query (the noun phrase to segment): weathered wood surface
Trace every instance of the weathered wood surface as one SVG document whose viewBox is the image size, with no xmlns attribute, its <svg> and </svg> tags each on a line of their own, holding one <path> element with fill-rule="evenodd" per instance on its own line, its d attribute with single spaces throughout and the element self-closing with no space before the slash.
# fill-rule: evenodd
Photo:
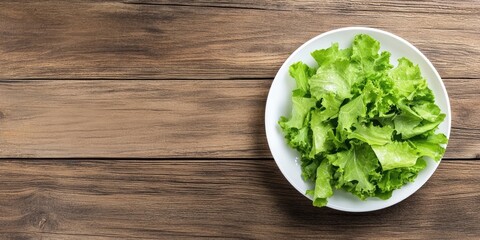
<svg viewBox="0 0 480 240">
<path fill-rule="evenodd" d="M 265 102 L 271 81 L 263 80 L 189 80 L 127 81 L 106 80 L 98 81 L 55 81 L 10 81 L 0 82 L 0 113 L 0 157 L 56 157 L 60 158 L 77 157 L 87 157 L 196 158 L 271 158 L 266 141 L 264 126 L 264 116 Z M 480 109 L 478 103 L 480 96 L 480 80 L 445 79 L 445 83 L 451 99 L 452 109 L 452 134 L 446 155 L 447 158 L 477 158 L 480 154 Z"/>
<path fill-rule="evenodd" d="M 327 2 L 307 1 L 292 2 L 255 1 L 232 3 L 192 3 L 175 1 L 140 4 L 136 1 L 79 1 L 66 3 L 62 1 L 34 2 L 3 1 L 0 5 L 0 29 L 2 36 L 0 43 L 0 79 L 73 79 L 96 79 L 100 78 L 123 79 L 224 79 L 247 78 L 271 78 L 289 54 L 307 40 L 321 33 L 335 28 L 356 25 L 371 26 L 391 31 L 416 45 L 435 65 L 443 78 L 478 78 L 480 74 L 480 5 L 478 1 L 466 2 L 408 2 L 331 1 Z"/>
<path fill-rule="evenodd" d="M 213 161 L 191 160 L 171 160 L 153 161 L 131 160 L 112 161 L 60 160 L 0 161 L 0 181 L 2 185 L 0 203 L 0 235 L 21 239 L 26 236 L 60 239 L 65 238 L 116 238 L 120 237 L 137 238 L 246 238 L 255 239 L 330 238 L 349 238 L 354 236 L 362 239 L 387 238 L 429 239 L 434 238 L 472 239 L 480 235 L 479 214 L 480 188 L 478 184 L 480 180 L 480 161 L 443 161 L 429 182 L 412 196 L 395 206 L 377 212 L 353 214 L 327 209 L 312 208 L 310 201 L 297 192 L 283 177 L 272 160 L 221 160 Z"/>
<path fill-rule="evenodd" d="M 479 174 L 480 162 L 480 111 L 478 107 L 480 90 L 480 4 L 479 0 L 459 1 L 270 1 L 194 1 L 148 0 L 104 1 L 82 0 L 73 2 L 57 1 L 6 1 L 0 4 L 0 159 L 0 239 L 172 239 L 223 238 L 278 239 L 306 238 L 475 239 L 480 235 Z M 283 178 L 271 158 L 266 142 L 263 123 L 264 107 L 268 90 L 275 73 L 291 52 L 307 40 L 323 32 L 340 27 L 361 25 L 375 27 L 395 33 L 417 46 L 433 63 L 444 79 L 452 105 L 452 133 L 446 156 L 436 173 L 417 193 L 395 206 L 371 213 L 352 214 L 326 209 L 316 209 Z"/>
</svg>

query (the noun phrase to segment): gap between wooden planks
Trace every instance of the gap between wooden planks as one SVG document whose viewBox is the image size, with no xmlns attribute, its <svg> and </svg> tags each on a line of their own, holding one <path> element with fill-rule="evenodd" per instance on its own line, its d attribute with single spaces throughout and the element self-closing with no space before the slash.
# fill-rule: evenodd
<svg viewBox="0 0 480 240">
<path fill-rule="evenodd" d="M 450 2 L 374 1 L 329 1 L 325 2 L 305 1 L 292 2 L 252 1 L 235 4 L 215 1 L 188 2 L 168 1 L 96 1 L 84 0 L 66 4 L 62 1 L 34 2 L 27 4 L 9 0 L 0 2 L 0 79 L 25 79 L 29 78 L 56 79 L 138 79 L 214 79 L 271 78 L 286 58 L 300 45 L 315 36 L 332 29 L 350 26 L 369 26 L 384 29 L 405 38 L 420 49 L 433 62 L 443 78 L 478 78 L 480 74 L 480 47 L 478 40 L 480 36 L 480 5 L 475 1 Z"/>
<path fill-rule="evenodd" d="M 128 4 L 149 5 L 159 5 L 193 7 L 191 6 L 202 7 L 231 8 L 244 9 L 266 10 L 277 11 L 293 11 L 297 10 L 304 11 L 313 11 L 317 13 L 321 13 L 332 12 L 337 13 L 341 11 L 346 12 L 370 12 L 374 11 L 404 13 L 413 13 L 411 12 L 426 13 L 455 14 L 461 15 L 478 13 L 479 9 L 475 4 L 477 0 L 470 0 L 462 1 L 457 3 L 441 1 L 411 1 L 407 2 L 400 0 L 387 1 L 383 0 L 374 0 L 370 1 L 358 0 L 344 1 L 346 0 L 334 1 L 329 1 L 321 2 L 309 0 L 299 0 L 295 1 L 283 0 L 245 0 L 240 2 L 234 1 L 202 0 L 203 1 L 193 0 L 185 0 L 180 2 L 173 0 L 127 0 L 123 2 Z"/>
<path fill-rule="evenodd" d="M 33 237 L 66 238 L 74 237 L 91 238 L 107 237 L 111 238 L 128 237 L 142 238 L 173 237 L 198 238 L 229 237 L 252 238 L 304 238 L 319 235 L 330 238 L 342 238 L 350 236 L 361 236 L 365 238 L 443 238 L 462 239 L 479 236 L 480 191 L 478 184 L 480 180 L 480 161 L 443 161 L 431 179 L 416 193 L 397 205 L 376 212 L 353 214 L 324 208 L 320 209 L 312 207 L 311 202 L 295 190 L 283 177 L 272 160 L 219 160 L 215 161 L 187 160 L 182 161 L 172 160 L 151 161 L 139 160 L 47 160 L 2 160 L 0 164 L 0 181 L 2 185 L 0 192 L 0 236 L 11 238 Z M 362 223 L 358 224 L 360 216 Z"/>
<path fill-rule="evenodd" d="M 91 81 L 36 81 L 0 81 L 0 157 L 7 158 L 15 157 L 24 158 L 86 158 L 90 157 L 111 158 L 137 157 L 143 158 L 271 158 L 264 131 L 264 119 L 265 103 L 271 80 L 199 80 L 119 81 L 113 80 Z M 451 100 L 452 110 L 452 133 L 445 158 L 479 159 L 480 153 L 480 110 L 477 105 L 480 94 L 480 79 L 444 79 Z"/>
</svg>

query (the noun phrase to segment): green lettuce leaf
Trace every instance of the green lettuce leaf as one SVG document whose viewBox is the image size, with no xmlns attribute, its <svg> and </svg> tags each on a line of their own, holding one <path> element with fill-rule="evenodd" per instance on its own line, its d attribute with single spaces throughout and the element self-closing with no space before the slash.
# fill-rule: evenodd
<svg viewBox="0 0 480 240">
<path fill-rule="evenodd" d="M 360 117 L 365 117 L 366 115 L 366 107 L 363 101 L 363 96 L 359 96 L 357 97 L 341 107 L 338 116 L 338 130 L 341 131 L 345 131 L 350 132 L 353 125 L 358 122 Z"/>
<path fill-rule="evenodd" d="M 325 95 L 321 102 L 322 106 L 321 111 L 322 111 L 321 116 L 322 114 L 321 121 L 326 121 L 332 118 L 338 117 L 339 109 L 343 101 L 332 94 L 328 94 L 326 95 Z"/>
<path fill-rule="evenodd" d="M 412 139 L 411 142 L 415 147 L 418 153 L 418 155 L 432 158 L 436 161 L 439 161 L 442 157 L 445 152 L 445 150 L 441 145 L 441 144 L 445 144 L 449 141 L 448 140 L 444 134 L 437 134 L 433 135 L 428 136 L 430 137 L 424 138 L 420 138 Z"/>
<path fill-rule="evenodd" d="M 392 68 L 392 66 L 389 62 L 390 56 L 390 52 L 382 52 L 381 54 L 377 54 L 380 48 L 380 43 L 368 35 L 364 34 L 360 34 L 356 36 L 352 45 L 352 54 L 351 58 L 353 62 L 357 63 L 365 76 L 373 72 L 385 70 Z"/>
<path fill-rule="evenodd" d="M 355 130 L 348 134 L 348 138 L 354 138 L 362 141 L 371 145 L 384 145 L 392 141 L 392 137 L 393 131 L 394 131 L 392 127 L 388 126 L 383 127 L 370 125 L 368 126 L 361 124 L 360 125 L 356 124 L 355 126 Z"/>
<path fill-rule="evenodd" d="M 398 133 L 402 134 L 402 139 L 408 139 L 415 136 L 423 134 L 437 128 L 439 124 L 443 121 L 446 116 L 445 114 L 441 114 L 432 122 L 426 121 L 422 121 L 418 122 L 418 119 L 416 120 L 411 116 L 405 119 L 399 118 L 394 119 L 395 127 Z"/>
<path fill-rule="evenodd" d="M 426 167 L 426 162 L 421 158 L 417 160 L 416 164 L 410 167 L 398 168 L 393 169 L 389 170 L 383 172 L 381 179 L 377 183 L 378 190 L 377 188 L 376 196 L 383 199 L 387 199 L 391 197 L 393 190 L 398 189 L 404 185 L 409 182 L 413 182 L 416 177 L 417 177 L 418 173 Z"/>
<path fill-rule="evenodd" d="M 325 206 L 333 192 L 333 188 L 346 190 L 361 199 L 372 197 L 384 199 L 391 197 L 393 191 L 414 180 L 420 171 L 426 167 L 426 157 L 439 161 L 445 152 L 446 136 L 435 132 L 446 116 L 435 103 L 434 95 L 422 75 L 419 67 L 406 58 L 400 58 L 395 68 L 390 63 L 391 53 L 384 51 L 380 53 L 380 43 L 367 34 L 358 34 L 354 38 L 351 46 L 341 50 L 336 42 L 328 48 L 316 50 L 310 54 L 319 66 L 313 68 L 300 61 L 290 65 L 289 73 L 297 85 L 292 94 L 292 105 L 291 116 L 280 118 L 279 123 L 288 145 L 299 152 L 303 180 L 315 182 L 315 187 L 306 192 L 313 197 L 313 206 Z"/>
<path fill-rule="evenodd" d="M 298 130 L 295 130 L 291 137 L 289 141 L 289 145 L 294 148 L 302 150 L 310 149 L 311 137 L 309 133 L 309 128 L 306 126 Z"/>
<path fill-rule="evenodd" d="M 302 178 L 306 181 L 314 181 L 316 177 L 316 172 L 319 165 L 319 162 L 315 159 L 304 159 L 301 159 L 302 166 L 301 164 L 302 170 Z"/>
<path fill-rule="evenodd" d="M 351 96 L 349 83 L 339 74 L 339 72 L 332 68 L 325 69 L 318 69 L 322 71 L 317 71 L 317 73 L 310 78 L 309 83 L 311 90 L 311 95 L 317 99 L 321 99 L 326 95 L 331 94 L 335 96 L 341 100 L 352 97 Z"/>
<path fill-rule="evenodd" d="M 439 107 L 433 103 L 427 102 L 424 103 L 418 104 L 414 106 L 413 105 L 413 109 L 418 115 L 419 116 L 425 120 L 432 122 L 436 122 L 438 118 L 441 113 L 441 111 Z"/>
<path fill-rule="evenodd" d="M 351 53 L 351 49 L 349 48 L 341 50 L 340 51 L 338 43 L 334 43 L 330 48 L 317 50 L 311 53 L 312 56 L 318 64 L 318 68 L 329 68 L 333 65 L 339 61 L 348 60 L 350 57 Z"/>
<path fill-rule="evenodd" d="M 338 168 L 337 171 L 339 174 L 337 187 L 342 187 L 349 184 L 354 187 L 350 190 L 356 195 L 362 199 L 372 195 L 375 191 L 375 185 L 370 182 L 370 175 L 375 173 L 378 166 L 378 161 L 370 146 L 364 144 L 359 146 L 355 145 L 352 145 L 351 149 L 333 154 L 328 156 L 330 163 Z"/>
<path fill-rule="evenodd" d="M 305 93 L 307 93 L 309 89 L 308 80 L 315 72 L 315 69 L 311 68 L 307 65 L 301 62 L 297 62 L 289 67 L 289 74 L 295 79 L 296 83 L 296 87 Z"/>
<path fill-rule="evenodd" d="M 291 128 L 301 129 L 304 125 L 305 121 L 305 117 L 309 114 L 311 109 L 316 105 L 316 101 L 315 99 L 296 96 L 293 96 L 292 99 L 293 104 L 291 118 L 289 119 L 284 118 L 280 120 L 279 125 L 285 130 L 287 130 Z"/>
<path fill-rule="evenodd" d="M 319 207 L 325 206 L 328 202 L 327 199 L 333 195 L 332 187 L 330 181 L 332 178 L 332 173 L 331 166 L 327 160 L 323 160 L 320 165 L 317 169 L 316 174 L 315 186 L 314 191 L 308 191 L 307 194 L 313 194 L 313 205 Z"/>
<path fill-rule="evenodd" d="M 402 112 L 394 117 L 393 122 L 395 127 L 395 131 L 399 134 L 401 134 L 403 139 L 409 138 L 413 133 L 413 128 L 417 127 L 422 121 L 423 120 L 419 117 L 409 112 Z"/>
<path fill-rule="evenodd" d="M 379 161 L 381 165 L 383 170 L 386 170 L 403 167 L 409 167 L 414 165 L 419 157 L 415 149 L 410 146 L 407 142 L 392 142 L 382 146 L 376 145 L 372 145 L 372 148 Z"/>
<path fill-rule="evenodd" d="M 399 95 L 408 99 L 412 99 L 413 98 L 412 94 L 418 89 L 423 89 L 427 87 L 425 81 L 422 77 L 418 65 L 414 65 L 411 61 L 405 58 L 400 58 L 398 61 L 398 66 L 390 71 L 389 75 L 392 78 Z"/>
<path fill-rule="evenodd" d="M 330 132 L 333 132 L 332 127 L 328 122 L 323 122 L 322 112 L 314 111 L 313 110 L 310 125 L 311 123 L 311 127 L 313 139 L 313 143 L 312 150 L 310 156 L 312 158 L 317 154 L 325 152 L 331 148 L 330 140 L 328 136 Z"/>
</svg>

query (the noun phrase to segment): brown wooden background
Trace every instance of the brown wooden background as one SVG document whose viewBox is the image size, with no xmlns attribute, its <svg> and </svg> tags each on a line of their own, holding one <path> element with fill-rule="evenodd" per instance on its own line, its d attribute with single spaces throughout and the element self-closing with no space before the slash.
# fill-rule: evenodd
<svg viewBox="0 0 480 240">
<path fill-rule="evenodd" d="M 272 239 L 335 238 L 431 238 L 474 239 L 480 236 L 480 5 L 479 0 L 461 1 L 268 1 L 92 1 L 8 1 L 0 2 L 0 158 L 0 239 L 65 239 L 236 238 Z M 281 175 L 268 150 L 263 126 L 265 101 L 273 76 L 290 53 L 307 40 L 325 31 L 344 26 L 370 26 L 393 32 L 414 44 L 431 60 L 443 78 L 452 104 L 452 134 L 446 155 L 437 171 L 422 189 L 400 204 L 377 212 L 355 214 L 311 207 L 311 202 L 296 192 Z"/>
</svg>

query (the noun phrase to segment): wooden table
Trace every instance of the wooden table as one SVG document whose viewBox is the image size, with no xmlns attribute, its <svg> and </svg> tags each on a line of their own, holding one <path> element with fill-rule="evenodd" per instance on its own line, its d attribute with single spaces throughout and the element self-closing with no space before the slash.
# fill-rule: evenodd
<svg viewBox="0 0 480 240">
<path fill-rule="evenodd" d="M 215 1 L 34 1 L 29 3 L 7 0 L 0 3 L 0 155 L 0 239 L 71 239 L 228 238 L 298 239 L 309 238 L 426 238 L 479 239 L 480 233 L 480 2 L 476 0 L 452 2 L 448 1 L 289 1 L 251 0 L 239 2 Z M 446 85 L 452 105 L 453 129 L 447 152 L 437 171 L 422 189 L 398 205 L 379 211 L 355 214 L 314 207 L 284 179 L 274 162 L 267 146 L 263 123 L 266 97 L 274 75 L 288 55 L 305 41 L 321 33 L 335 28 L 354 25 L 371 26 L 395 33 L 417 46 L 436 66 Z"/>
</svg>

